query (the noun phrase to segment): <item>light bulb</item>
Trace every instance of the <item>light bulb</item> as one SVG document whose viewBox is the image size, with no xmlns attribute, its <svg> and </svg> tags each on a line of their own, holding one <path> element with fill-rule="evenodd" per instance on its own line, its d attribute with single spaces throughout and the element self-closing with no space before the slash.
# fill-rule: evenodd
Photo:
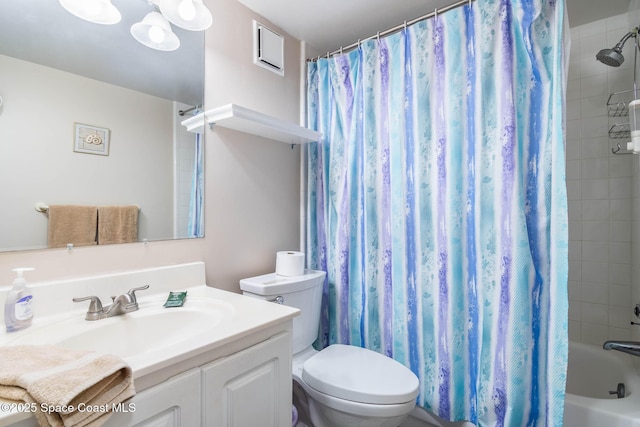
<svg viewBox="0 0 640 427">
<path fill-rule="evenodd" d="M 102 2 L 88 2 L 84 5 L 83 9 L 87 16 L 93 18 L 99 16 L 103 13 L 104 7 L 104 3 Z"/>
<path fill-rule="evenodd" d="M 194 5 L 192 0 L 182 0 L 178 7 L 178 12 L 180 17 L 186 21 L 190 21 L 194 19 L 196 15 L 196 9 Z"/>
<path fill-rule="evenodd" d="M 152 25 L 149 29 L 148 33 L 149 37 L 150 40 L 158 44 L 162 43 L 163 42 L 165 38 L 165 34 L 163 30 L 163 29 L 156 25 Z"/>
</svg>

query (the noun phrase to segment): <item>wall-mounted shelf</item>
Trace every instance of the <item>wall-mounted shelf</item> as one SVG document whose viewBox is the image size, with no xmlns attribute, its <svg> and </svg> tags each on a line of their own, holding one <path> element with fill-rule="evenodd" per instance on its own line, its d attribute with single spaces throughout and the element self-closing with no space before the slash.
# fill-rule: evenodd
<svg viewBox="0 0 640 427">
<path fill-rule="evenodd" d="M 298 144 L 318 141 L 322 134 L 304 127 L 234 104 L 228 104 L 220 107 L 208 110 L 198 115 L 183 121 L 182 125 L 192 132 L 202 132 L 205 123 L 221 127 L 228 128 L 290 144 Z"/>
</svg>

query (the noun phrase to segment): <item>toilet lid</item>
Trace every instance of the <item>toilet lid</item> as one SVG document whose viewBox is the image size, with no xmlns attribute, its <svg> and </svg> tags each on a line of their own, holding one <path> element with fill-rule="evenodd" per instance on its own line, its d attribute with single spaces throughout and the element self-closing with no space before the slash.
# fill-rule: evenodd
<svg viewBox="0 0 640 427">
<path fill-rule="evenodd" d="M 306 361 L 303 366 L 302 379 L 306 384 L 320 392 L 337 398 L 364 403 L 383 404 L 405 403 L 416 398 L 419 384 L 418 379 L 407 367 L 392 359 L 370 350 L 352 346 L 334 344 L 321 351 Z"/>
</svg>

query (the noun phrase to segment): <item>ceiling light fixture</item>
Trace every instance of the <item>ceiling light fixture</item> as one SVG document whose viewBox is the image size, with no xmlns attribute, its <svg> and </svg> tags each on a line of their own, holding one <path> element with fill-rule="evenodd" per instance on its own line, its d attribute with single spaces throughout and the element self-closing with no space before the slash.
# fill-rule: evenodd
<svg viewBox="0 0 640 427">
<path fill-rule="evenodd" d="M 200 31 L 208 29 L 212 23 L 212 16 L 208 8 L 204 5 L 202 0 L 159 0 L 159 6 L 160 10 L 165 17 L 173 24 L 181 28 L 192 31 Z"/>
<path fill-rule="evenodd" d="M 212 24 L 212 15 L 208 8 L 203 4 L 203 0 L 146 0 L 155 10 L 147 14 L 142 21 L 134 24 L 130 27 L 130 32 L 135 39 L 146 46 L 157 50 L 170 51 L 178 49 L 181 41 L 173 31 L 169 22 L 183 29 L 193 31 L 202 31 L 208 29 Z M 121 15 L 117 8 L 108 0 L 59 0 L 60 4 L 68 11 L 79 18 L 95 23 L 104 24 L 114 24 L 120 22 Z"/>
<path fill-rule="evenodd" d="M 169 23 L 161 13 L 154 11 L 147 14 L 142 21 L 132 25 L 130 31 L 133 37 L 138 41 L 144 45 L 157 50 L 168 51 L 176 50 L 180 45 L 180 41 L 177 36 L 173 32 Z"/>
<path fill-rule="evenodd" d="M 110 0 L 59 0 L 59 2 L 67 11 L 76 16 L 87 21 L 95 23 L 109 25 L 118 23 L 121 19 L 121 15 L 117 8 L 112 4 Z"/>
</svg>

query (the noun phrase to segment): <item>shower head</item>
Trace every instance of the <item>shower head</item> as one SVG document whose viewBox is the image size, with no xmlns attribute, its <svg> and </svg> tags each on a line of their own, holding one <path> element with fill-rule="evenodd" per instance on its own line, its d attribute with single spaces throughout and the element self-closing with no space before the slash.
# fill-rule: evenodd
<svg viewBox="0 0 640 427">
<path fill-rule="evenodd" d="M 622 54 L 622 49 L 627 40 L 632 37 L 637 37 L 638 33 L 638 29 L 637 27 L 626 34 L 614 47 L 610 49 L 606 48 L 599 51 L 596 56 L 596 59 L 606 65 L 615 67 L 619 67 L 624 61 L 624 57 Z"/>
<path fill-rule="evenodd" d="M 624 61 L 624 57 L 622 54 L 621 50 L 617 46 L 611 49 L 607 48 L 601 50 L 597 53 L 596 58 L 598 61 L 606 65 L 614 67 L 619 67 Z"/>
</svg>

